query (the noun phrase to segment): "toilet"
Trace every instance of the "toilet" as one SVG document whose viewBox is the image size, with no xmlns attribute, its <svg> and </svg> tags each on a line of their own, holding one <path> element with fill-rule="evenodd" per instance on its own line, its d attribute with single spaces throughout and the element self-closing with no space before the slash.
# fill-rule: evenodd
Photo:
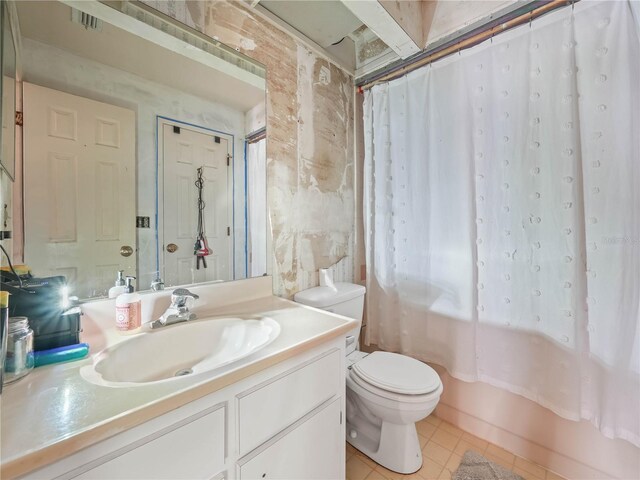
<svg viewBox="0 0 640 480">
<path fill-rule="evenodd" d="M 337 282 L 334 288 L 326 286 L 316 287 L 299 292 L 294 296 L 296 302 L 358 320 L 358 326 L 346 336 L 346 429 L 347 441 L 354 447 L 387 469 L 405 474 L 415 473 L 422 466 L 422 455 L 415 424 L 427 416 L 435 409 L 443 389 L 442 383 L 436 372 L 426 364 L 405 355 L 379 351 L 368 354 L 359 351 L 358 340 L 363 314 L 365 286 Z"/>
</svg>

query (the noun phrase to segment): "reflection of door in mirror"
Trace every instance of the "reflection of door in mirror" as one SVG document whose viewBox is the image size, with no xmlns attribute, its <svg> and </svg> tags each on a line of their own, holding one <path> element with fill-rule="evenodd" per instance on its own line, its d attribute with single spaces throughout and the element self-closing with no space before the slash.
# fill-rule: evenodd
<svg viewBox="0 0 640 480">
<path fill-rule="evenodd" d="M 130 110 L 24 82 L 24 121 L 25 229 L 25 263 L 38 266 L 40 275 L 65 275 L 75 294 L 82 298 L 104 295 L 111 285 L 116 271 L 124 269 L 127 274 L 136 275 L 136 256 L 121 256 L 121 248 L 129 246 L 135 251 L 135 157 L 135 113 Z"/>
<path fill-rule="evenodd" d="M 204 129 L 159 118 L 159 129 L 162 133 L 160 148 L 164 167 L 163 244 L 164 281 L 167 286 L 181 285 L 207 281 L 233 279 L 231 223 L 233 202 L 230 187 L 232 183 L 230 162 L 233 137 Z M 205 256 L 198 269 L 197 257 L 194 253 L 194 246 L 197 238 L 199 209 L 198 205 L 197 170 L 203 168 L 202 214 L 203 226 L 211 253 Z"/>
</svg>

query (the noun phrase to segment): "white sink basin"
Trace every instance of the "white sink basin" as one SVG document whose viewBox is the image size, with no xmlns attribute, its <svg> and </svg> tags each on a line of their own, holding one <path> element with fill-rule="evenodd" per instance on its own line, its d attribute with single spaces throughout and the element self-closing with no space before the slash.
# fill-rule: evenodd
<svg viewBox="0 0 640 480">
<path fill-rule="evenodd" d="M 86 366 L 81 369 L 81 374 L 86 380 L 100 385 L 123 386 L 147 385 L 153 382 L 166 382 L 207 372 L 230 364 L 250 355 L 263 348 L 277 338 L 280 333 L 280 325 L 272 319 L 265 317 L 255 319 L 228 318 L 192 321 L 165 327 L 140 334 L 106 349 L 96 355 L 93 365 Z"/>
</svg>

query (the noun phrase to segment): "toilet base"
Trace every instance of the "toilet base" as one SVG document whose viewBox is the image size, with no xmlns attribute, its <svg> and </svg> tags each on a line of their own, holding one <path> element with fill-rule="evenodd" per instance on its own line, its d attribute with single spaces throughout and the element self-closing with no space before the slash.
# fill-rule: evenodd
<svg viewBox="0 0 640 480">
<path fill-rule="evenodd" d="M 404 424 L 395 424 L 383 421 L 379 427 L 375 426 L 358 416 L 356 416 L 346 423 L 346 434 L 347 440 L 352 446 L 366 455 L 379 464 L 390 470 L 404 474 L 414 473 L 422 467 L 422 454 L 416 428 L 414 423 Z"/>
</svg>

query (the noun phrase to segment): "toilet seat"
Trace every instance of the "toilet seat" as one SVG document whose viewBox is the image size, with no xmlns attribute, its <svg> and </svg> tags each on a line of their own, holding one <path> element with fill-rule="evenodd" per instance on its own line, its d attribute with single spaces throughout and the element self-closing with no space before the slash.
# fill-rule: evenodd
<svg viewBox="0 0 640 480">
<path fill-rule="evenodd" d="M 371 354 L 353 364 L 351 371 L 353 380 L 364 388 L 371 387 L 386 393 L 382 396 L 390 398 L 389 393 L 394 398 L 400 396 L 425 395 L 435 391 L 441 386 L 441 381 L 435 370 L 424 363 L 407 356 L 388 352 L 382 352 L 378 351 Z"/>
<path fill-rule="evenodd" d="M 438 398 L 442 391 L 442 386 L 437 387 L 436 390 L 430 393 L 418 395 L 410 395 L 392 392 L 382 389 L 368 383 L 352 372 L 347 376 L 347 386 L 353 390 L 364 392 L 372 398 L 375 397 L 377 402 L 383 402 L 383 404 L 389 406 L 403 404 L 404 405 L 420 405 L 426 402 L 430 402 L 433 397 Z"/>
</svg>

